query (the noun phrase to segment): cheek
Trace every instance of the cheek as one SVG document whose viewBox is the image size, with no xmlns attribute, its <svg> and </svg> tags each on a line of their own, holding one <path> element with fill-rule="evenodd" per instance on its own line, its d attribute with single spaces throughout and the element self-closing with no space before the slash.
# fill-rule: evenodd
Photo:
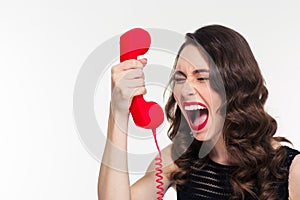
<svg viewBox="0 0 300 200">
<path fill-rule="evenodd" d="M 200 84 L 196 87 L 195 88 L 197 92 L 205 102 L 206 104 L 211 105 L 213 101 L 213 93 L 210 87 L 209 88 L 209 84 Z"/>
<path fill-rule="evenodd" d="M 196 88 L 196 89 L 198 93 L 205 102 L 213 111 L 215 111 L 222 105 L 222 101 L 220 95 L 215 91 L 211 88 L 209 84 L 203 84 L 197 87 Z"/>
<path fill-rule="evenodd" d="M 216 110 L 220 108 L 223 103 L 222 99 L 219 93 L 218 93 L 212 89 L 211 90 L 211 99 L 212 105 Z"/>
</svg>

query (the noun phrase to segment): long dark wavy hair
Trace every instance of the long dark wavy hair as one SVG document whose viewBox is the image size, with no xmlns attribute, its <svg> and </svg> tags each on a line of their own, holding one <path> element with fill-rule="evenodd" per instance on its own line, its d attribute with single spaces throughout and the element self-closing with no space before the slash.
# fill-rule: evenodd
<svg viewBox="0 0 300 200">
<path fill-rule="evenodd" d="M 176 58 L 174 67 L 175 67 L 180 53 L 187 44 L 200 44 L 217 68 L 218 73 L 210 74 L 210 83 L 212 88 L 218 92 L 222 91 L 218 79 L 222 78 L 222 84 L 225 89 L 224 102 L 223 108 L 220 108 L 224 115 L 225 119 L 222 133 L 231 162 L 236 168 L 232 175 L 231 182 L 233 189 L 233 193 L 230 199 L 244 199 L 245 194 L 248 193 L 256 199 L 267 200 L 274 200 L 279 198 L 277 195 L 276 182 L 281 181 L 286 181 L 286 175 L 287 170 L 282 167 L 286 156 L 285 148 L 274 148 L 272 144 L 272 140 L 290 142 L 282 137 L 273 137 L 277 129 L 277 125 L 276 120 L 269 115 L 263 108 L 268 96 L 268 92 L 262 75 L 257 62 L 246 40 L 237 32 L 229 28 L 219 25 L 211 25 L 200 28 L 193 33 L 187 33 L 185 42 L 181 47 Z M 189 172 L 191 161 L 199 159 L 198 154 L 200 148 L 203 143 L 191 138 L 187 132 L 188 125 L 181 112 L 172 93 L 171 93 L 167 103 L 165 109 L 170 126 L 168 133 L 169 138 L 173 141 L 172 150 L 172 156 L 178 169 L 171 174 L 172 180 L 177 184 L 182 184 L 186 183 Z M 201 159 L 204 165 L 207 160 L 207 156 Z M 172 85 L 172 77 L 169 84 Z"/>
</svg>

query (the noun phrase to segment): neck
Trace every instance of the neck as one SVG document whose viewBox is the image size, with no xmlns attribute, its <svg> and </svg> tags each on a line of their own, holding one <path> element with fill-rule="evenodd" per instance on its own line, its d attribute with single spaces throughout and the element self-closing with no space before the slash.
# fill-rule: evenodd
<svg viewBox="0 0 300 200">
<path fill-rule="evenodd" d="M 219 138 L 213 148 L 209 154 L 210 159 L 217 163 L 224 165 L 230 165 L 229 158 L 225 143 L 223 137 L 219 137 Z"/>
</svg>

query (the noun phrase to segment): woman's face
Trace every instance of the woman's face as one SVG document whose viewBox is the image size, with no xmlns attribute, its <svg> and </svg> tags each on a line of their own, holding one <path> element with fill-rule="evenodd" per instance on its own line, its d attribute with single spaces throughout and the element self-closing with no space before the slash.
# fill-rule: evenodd
<svg viewBox="0 0 300 200">
<path fill-rule="evenodd" d="M 174 78 L 174 85 L 173 92 L 175 99 L 188 123 L 195 138 L 200 141 L 206 141 L 216 137 L 216 136 L 220 136 L 222 130 L 224 119 L 220 114 L 219 109 L 222 103 L 220 95 L 211 88 L 209 78 L 210 70 L 207 58 L 199 50 L 196 46 L 190 44 L 186 46 L 181 52 L 177 62 L 173 78 Z"/>
</svg>

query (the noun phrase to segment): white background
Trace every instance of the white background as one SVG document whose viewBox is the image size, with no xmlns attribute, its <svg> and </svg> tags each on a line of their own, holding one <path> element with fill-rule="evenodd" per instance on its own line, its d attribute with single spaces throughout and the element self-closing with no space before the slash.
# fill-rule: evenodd
<svg viewBox="0 0 300 200">
<path fill-rule="evenodd" d="M 86 150 L 81 143 L 74 124 L 72 107 L 74 84 L 81 66 L 90 53 L 103 42 L 118 34 L 135 27 L 156 28 L 168 29 L 181 33 L 191 32 L 204 25 L 215 23 L 228 26 L 240 32 L 249 42 L 263 72 L 270 94 L 266 109 L 279 123 L 278 135 L 285 136 L 294 142 L 294 147 L 300 149 L 299 107 L 300 73 L 299 55 L 300 51 L 300 20 L 299 4 L 296 0 L 283 2 L 275 1 L 187 1 L 115 1 L 60 1 L 56 0 L 48 1 L 30 0 L 26 1 L 0 1 L 0 8 L 0 109 L 0 156 L 0 199 L 14 200 L 18 199 L 39 200 L 68 199 L 77 200 L 88 199 L 97 200 L 97 183 L 99 164 Z M 175 199 L 175 192 L 170 190 L 164 199 Z M 132 175 L 130 180 L 135 181 L 141 175 Z"/>
</svg>

